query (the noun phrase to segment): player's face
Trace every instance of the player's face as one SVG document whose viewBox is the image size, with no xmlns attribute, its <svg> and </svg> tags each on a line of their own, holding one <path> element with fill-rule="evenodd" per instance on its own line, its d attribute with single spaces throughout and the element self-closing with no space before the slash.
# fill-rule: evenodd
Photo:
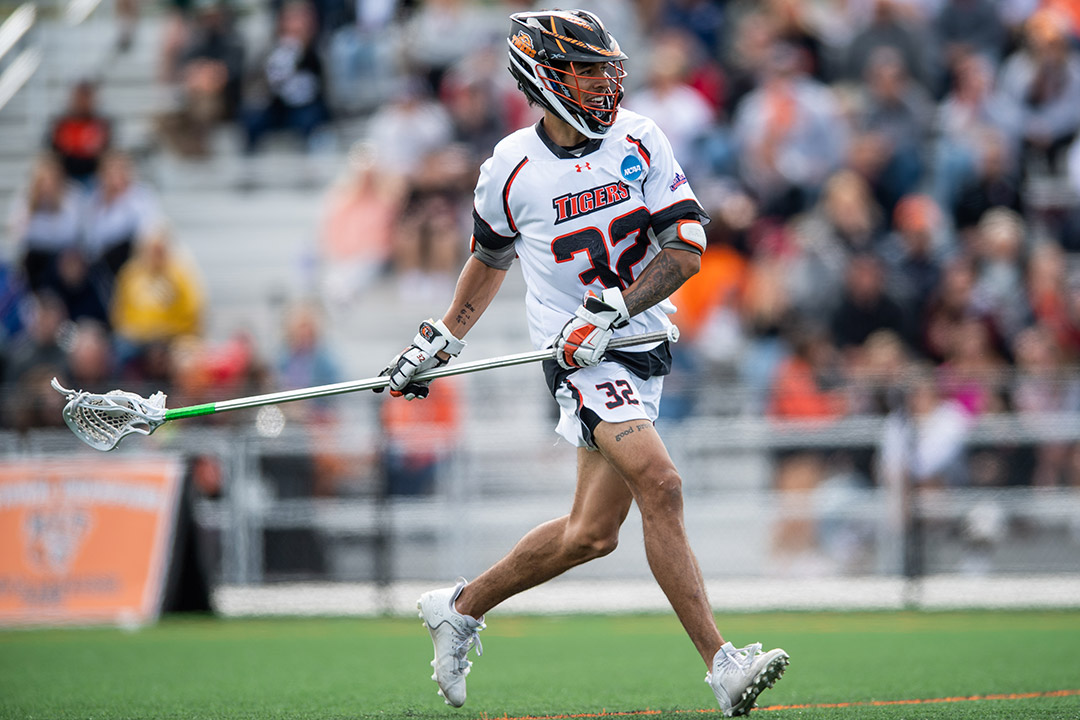
<svg viewBox="0 0 1080 720">
<path fill-rule="evenodd" d="M 595 110 L 605 110 L 611 107 L 614 90 L 611 64 L 606 62 L 597 63 L 571 63 L 567 83 L 572 98 L 587 108 Z"/>
</svg>

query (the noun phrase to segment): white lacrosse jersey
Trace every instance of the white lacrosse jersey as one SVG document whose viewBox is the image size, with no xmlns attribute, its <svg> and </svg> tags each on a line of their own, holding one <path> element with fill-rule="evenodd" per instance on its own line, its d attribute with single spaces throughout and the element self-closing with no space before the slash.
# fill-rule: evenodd
<svg viewBox="0 0 1080 720">
<path fill-rule="evenodd" d="M 549 345 L 582 302 L 589 288 L 599 294 L 607 287 L 627 288 L 660 250 L 655 234 L 685 219 L 708 220 L 672 152 L 668 140 L 652 120 L 622 108 L 603 139 L 589 141 L 578 154 L 552 143 L 539 123 L 512 133 L 496 145 L 493 156 L 483 164 L 475 192 L 473 243 L 493 251 L 505 251 L 512 243 L 527 283 L 526 311 L 532 343 L 538 349 Z M 615 337 L 667 329 L 671 324 L 666 315 L 675 309 L 667 300 L 633 317 L 628 326 L 615 332 Z"/>
</svg>

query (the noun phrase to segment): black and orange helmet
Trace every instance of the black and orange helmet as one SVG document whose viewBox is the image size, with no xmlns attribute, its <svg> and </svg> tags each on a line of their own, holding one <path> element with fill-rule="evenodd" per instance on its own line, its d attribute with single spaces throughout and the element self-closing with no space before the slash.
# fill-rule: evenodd
<svg viewBox="0 0 1080 720">
<path fill-rule="evenodd" d="M 627 75 L 622 65 L 627 57 L 596 15 L 583 10 L 523 12 L 511 15 L 511 29 L 508 37 L 510 72 L 528 97 L 564 120 L 588 138 L 602 138 L 615 120 L 623 93 L 622 79 Z M 601 92 L 588 91 L 581 85 L 580 65 L 605 63 L 604 72 L 608 79 L 607 89 Z"/>
</svg>

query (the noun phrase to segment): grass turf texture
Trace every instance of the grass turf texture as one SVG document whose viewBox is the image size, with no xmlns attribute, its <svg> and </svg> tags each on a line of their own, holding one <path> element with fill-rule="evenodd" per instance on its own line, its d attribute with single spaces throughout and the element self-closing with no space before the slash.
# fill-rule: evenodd
<svg viewBox="0 0 1080 720">
<path fill-rule="evenodd" d="M 493 614 L 483 637 L 486 652 L 469 679 L 469 703 L 457 711 L 443 704 L 430 677 L 431 642 L 417 619 L 294 619 L 224 620 L 180 616 L 135 632 L 107 628 L 0 631 L 0 718 L 73 718 L 266 719 L 551 717 L 610 713 L 664 720 L 719 716 L 710 690 L 702 681 L 705 669 L 673 616 L 504 617 Z M 962 701 L 929 704 L 775 709 L 769 707 L 1080 690 L 1080 612 L 846 613 L 778 613 L 721 616 L 721 629 L 737 646 L 756 640 L 789 650 L 793 662 L 783 680 L 759 699 L 758 719 L 868 718 L 872 720 L 960 718 L 1080 718 L 1080 695 Z"/>
</svg>

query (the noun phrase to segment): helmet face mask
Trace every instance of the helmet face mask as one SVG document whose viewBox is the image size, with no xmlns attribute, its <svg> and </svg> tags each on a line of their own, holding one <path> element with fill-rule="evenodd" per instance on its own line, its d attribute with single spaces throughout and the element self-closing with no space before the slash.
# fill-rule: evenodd
<svg viewBox="0 0 1080 720">
<path fill-rule="evenodd" d="M 555 114 L 588 138 L 601 139 L 615 120 L 623 93 L 622 79 L 627 75 L 622 64 L 626 58 L 616 42 L 597 17 L 584 10 L 517 13 L 511 16 L 512 26 L 508 41 L 511 73 L 530 99 Z"/>
</svg>

